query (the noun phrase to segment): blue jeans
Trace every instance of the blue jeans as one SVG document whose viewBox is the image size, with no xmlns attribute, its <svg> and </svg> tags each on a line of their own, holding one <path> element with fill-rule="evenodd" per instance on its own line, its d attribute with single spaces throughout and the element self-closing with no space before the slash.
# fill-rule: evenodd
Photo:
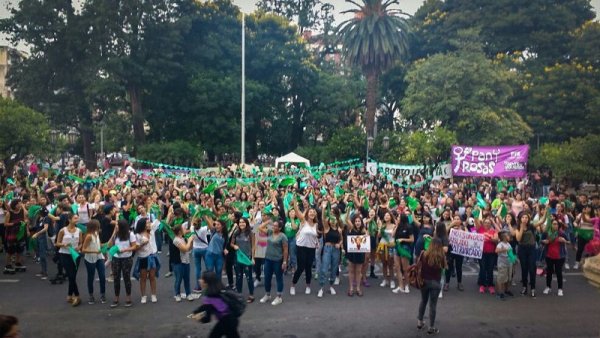
<svg viewBox="0 0 600 338">
<path fill-rule="evenodd" d="M 277 293 L 280 294 L 283 292 L 283 281 L 282 260 L 278 261 L 273 261 L 265 258 L 264 266 L 264 270 L 265 278 L 264 280 L 265 290 L 267 294 L 270 294 L 271 288 L 271 281 L 274 272 L 275 276 L 277 285 Z"/>
<path fill-rule="evenodd" d="M 89 295 L 93 295 L 94 291 L 94 286 L 93 288 L 95 275 L 96 269 L 98 272 L 99 281 L 100 287 L 100 293 L 103 297 L 105 294 L 105 285 L 106 281 L 105 274 L 105 262 L 103 259 L 98 259 L 95 264 L 84 260 L 87 272 L 87 283 L 88 291 Z"/>
<path fill-rule="evenodd" d="M 296 244 L 296 239 L 297 238 L 293 237 L 290 239 L 288 239 L 288 243 L 289 261 L 288 267 L 290 268 L 294 268 L 294 270 L 297 266 Z"/>
<path fill-rule="evenodd" d="M 323 240 L 321 237 L 319 240 L 319 243 L 315 251 L 315 272 L 318 273 L 321 271 L 322 256 L 323 246 Z"/>
<path fill-rule="evenodd" d="M 427 304 L 429 304 L 429 327 L 435 327 L 436 312 L 437 302 L 438 298 L 441 288 L 440 282 L 433 280 L 424 280 L 425 284 L 420 290 L 421 292 L 421 299 L 419 307 L 418 318 L 419 321 L 423 321 L 426 308 Z"/>
<path fill-rule="evenodd" d="M 180 289 L 182 281 L 183 281 L 185 293 L 187 295 L 191 294 L 190 285 L 190 264 L 178 263 L 180 264 L 173 264 L 173 269 L 175 277 L 174 292 L 176 296 L 180 294 Z"/>
<path fill-rule="evenodd" d="M 201 275 L 202 270 L 201 266 L 202 260 L 203 258 L 205 261 L 205 265 L 207 264 L 206 261 L 206 249 L 193 248 L 193 255 L 195 267 L 195 272 L 196 290 L 202 289 L 201 288 L 199 282 Z"/>
<path fill-rule="evenodd" d="M 37 238 L 38 256 L 40 260 L 41 272 L 46 275 L 47 275 L 47 259 L 48 243 L 48 239 L 46 234 L 43 234 Z"/>
<path fill-rule="evenodd" d="M 483 255 L 479 262 L 480 272 L 479 270 L 478 284 L 479 286 L 490 287 L 494 286 L 493 279 L 493 272 L 497 259 L 497 254 L 493 253 L 483 253 Z"/>
<path fill-rule="evenodd" d="M 325 283 L 325 279 L 328 274 L 329 280 L 329 284 L 333 285 L 336 275 L 336 269 L 338 269 L 340 258 L 340 250 L 331 245 L 324 245 L 323 250 L 321 268 L 319 275 L 319 282 L 321 287 L 323 287 Z"/>
<path fill-rule="evenodd" d="M 243 277 L 245 272 L 247 280 L 249 294 L 251 297 L 254 293 L 254 284 L 252 271 L 253 265 L 247 265 L 241 264 L 236 262 L 235 266 L 236 278 L 236 289 L 238 293 L 242 294 L 243 284 Z"/>
<path fill-rule="evenodd" d="M 208 252 L 206 252 L 205 257 L 205 263 L 207 271 L 212 271 L 216 272 L 217 276 L 220 276 L 222 273 L 222 269 L 224 262 L 224 258 L 222 254 L 216 254 Z"/>
</svg>

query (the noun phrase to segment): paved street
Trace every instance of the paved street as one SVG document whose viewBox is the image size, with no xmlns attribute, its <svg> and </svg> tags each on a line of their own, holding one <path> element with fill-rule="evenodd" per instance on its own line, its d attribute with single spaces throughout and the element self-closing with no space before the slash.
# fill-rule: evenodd
<svg viewBox="0 0 600 338">
<path fill-rule="evenodd" d="M 73 308 L 64 301 L 68 285 L 51 285 L 34 277 L 38 267 L 28 260 L 29 271 L 14 276 L 0 275 L 0 313 L 18 315 L 24 337 L 206 337 L 213 324 L 200 324 L 185 318 L 201 301 L 174 303 L 172 296 L 173 278 L 159 278 L 159 303 L 141 305 L 139 301 L 139 284 L 133 280 L 134 307 L 110 309 L 108 304 L 87 305 L 86 273 L 82 265 L 78 274 L 79 287 L 84 302 L 77 308 Z M 589 285 L 580 272 L 569 271 L 565 277 L 565 297 L 542 295 L 544 280 L 538 277 L 538 299 L 518 296 L 503 303 L 493 296 L 477 294 L 475 268 L 472 263 L 465 267 L 465 292 L 457 292 L 454 278 L 450 290 L 438 304 L 438 325 L 441 337 L 600 337 L 600 325 L 598 308 L 600 293 Z M 302 279 L 297 288 L 298 294 L 293 297 L 289 295 L 290 276 L 286 276 L 284 303 L 276 307 L 257 302 L 265 290 L 261 286 L 256 290 L 257 301 L 249 306 L 242 320 L 240 331 L 243 337 L 417 337 L 428 336 L 416 330 L 416 316 L 419 299 L 418 290 L 412 290 L 410 294 L 395 295 L 387 288 L 375 286 L 366 289 L 364 298 L 345 296 L 347 281 L 343 279 L 334 297 L 326 293 L 322 300 L 316 297 L 317 283 L 313 282 L 313 295 L 305 295 Z M 113 291 L 113 284 L 108 282 L 107 295 L 110 301 Z M 514 287 L 513 292 L 518 293 L 520 287 Z M 168 260 L 163 253 L 163 263 Z"/>
</svg>

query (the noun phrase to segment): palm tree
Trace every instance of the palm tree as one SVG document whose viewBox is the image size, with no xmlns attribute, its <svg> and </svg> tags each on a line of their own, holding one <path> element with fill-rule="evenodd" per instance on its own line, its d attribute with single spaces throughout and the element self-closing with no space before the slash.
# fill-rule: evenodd
<svg viewBox="0 0 600 338">
<path fill-rule="evenodd" d="M 373 136 L 375 115 L 378 97 L 379 76 L 397 60 L 407 55 L 408 49 L 410 27 L 405 17 L 400 15 L 406 15 L 400 10 L 389 8 L 393 5 L 398 4 L 399 0 L 362 0 L 362 4 L 352 0 L 345 0 L 359 7 L 344 11 L 340 14 L 353 13 L 354 17 L 343 22 L 338 27 L 338 38 L 342 45 L 342 51 L 347 61 L 356 66 L 360 66 L 367 80 L 366 108 L 367 107 L 365 123 L 368 136 Z"/>
</svg>

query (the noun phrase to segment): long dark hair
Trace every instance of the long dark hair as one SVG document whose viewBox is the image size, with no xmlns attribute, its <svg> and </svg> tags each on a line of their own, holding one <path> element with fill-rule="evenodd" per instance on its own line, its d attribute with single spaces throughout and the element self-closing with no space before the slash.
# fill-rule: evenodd
<svg viewBox="0 0 600 338">
<path fill-rule="evenodd" d="M 146 231 L 147 218 L 144 217 L 144 218 L 139 219 L 134 230 L 135 235 L 136 234 L 139 234 Z"/>
<path fill-rule="evenodd" d="M 237 231 L 236 229 L 237 234 L 244 233 L 244 235 L 249 236 L 251 235 L 252 231 L 249 220 L 247 218 L 241 217 L 238 221 L 238 226 Z M 243 230 L 239 227 L 239 223 L 240 221 L 244 221 L 246 225 L 245 229 Z"/>
<path fill-rule="evenodd" d="M 399 221 L 399 223 L 394 234 L 394 238 L 399 238 L 400 234 L 401 231 L 408 230 L 409 226 L 409 223 L 408 216 L 403 213 L 399 216 L 400 223 Z"/>
<path fill-rule="evenodd" d="M 118 225 L 117 238 L 122 241 L 128 241 L 130 237 L 130 235 L 129 224 L 127 220 L 122 219 L 118 221 Z"/>
<path fill-rule="evenodd" d="M 207 271 L 202 273 L 201 279 L 207 284 L 205 289 L 203 289 L 204 295 L 210 297 L 215 297 L 219 295 L 223 289 L 223 286 L 221 282 L 220 278 L 218 278 L 216 273 L 212 271 Z"/>
</svg>

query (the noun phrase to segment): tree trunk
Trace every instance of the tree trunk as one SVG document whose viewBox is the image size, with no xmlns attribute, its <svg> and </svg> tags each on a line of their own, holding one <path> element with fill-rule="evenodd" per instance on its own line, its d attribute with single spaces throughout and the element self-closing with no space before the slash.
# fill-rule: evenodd
<svg viewBox="0 0 600 338">
<path fill-rule="evenodd" d="M 366 105 L 366 112 L 365 125 L 367 136 L 373 136 L 374 132 L 375 115 L 376 111 L 378 94 L 378 81 L 379 75 L 375 69 L 368 69 L 366 72 L 367 82 Z"/>
<path fill-rule="evenodd" d="M 95 154 L 92 146 L 92 142 L 94 139 L 94 132 L 92 126 L 89 124 L 85 125 L 80 128 L 81 137 L 83 145 L 83 156 L 85 165 L 87 169 L 91 170 L 95 170 L 97 166 L 97 162 Z"/>
<path fill-rule="evenodd" d="M 144 117 L 142 107 L 142 96 L 140 88 L 136 85 L 132 84 L 127 87 L 128 94 L 130 99 L 132 118 L 134 137 L 134 152 L 141 145 L 145 143 Z"/>
</svg>

